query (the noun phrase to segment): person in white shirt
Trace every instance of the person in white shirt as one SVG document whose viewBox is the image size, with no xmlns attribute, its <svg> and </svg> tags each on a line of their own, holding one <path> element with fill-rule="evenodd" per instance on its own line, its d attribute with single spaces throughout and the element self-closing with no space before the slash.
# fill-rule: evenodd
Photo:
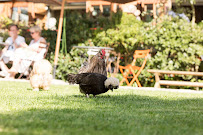
<svg viewBox="0 0 203 135">
<path fill-rule="evenodd" d="M 2 49 L 0 60 L 0 67 L 2 71 L 0 72 L 0 76 L 4 76 L 3 77 L 7 75 L 8 73 L 8 69 L 6 65 L 9 61 L 13 61 L 14 53 L 14 51 L 18 48 L 22 47 L 22 45 L 21 44 L 25 42 L 25 38 L 17 34 L 19 33 L 19 29 L 17 25 L 13 24 L 12 23 L 9 27 L 9 33 L 10 37 L 8 37 L 8 38 L 5 42 L 6 46 Z"/>
<path fill-rule="evenodd" d="M 15 75 L 18 73 L 24 73 L 27 68 L 31 63 L 33 61 L 37 61 L 43 59 L 43 58 L 45 51 L 43 48 L 43 44 L 42 43 L 46 44 L 46 40 L 42 37 L 41 36 L 41 30 L 39 26 L 34 26 L 30 28 L 30 33 L 33 39 L 28 46 L 26 43 L 21 44 L 22 47 L 15 50 L 13 64 L 10 70 L 8 71 L 10 74 L 9 78 L 15 78 Z"/>
</svg>

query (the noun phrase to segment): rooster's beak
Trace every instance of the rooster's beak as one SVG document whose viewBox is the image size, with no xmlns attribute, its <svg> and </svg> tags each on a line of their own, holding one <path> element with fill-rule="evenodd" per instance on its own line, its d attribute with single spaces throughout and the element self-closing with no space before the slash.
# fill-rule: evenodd
<svg viewBox="0 0 203 135">
<path fill-rule="evenodd" d="M 113 91 L 113 86 L 111 85 L 110 84 L 108 88 Z"/>
</svg>

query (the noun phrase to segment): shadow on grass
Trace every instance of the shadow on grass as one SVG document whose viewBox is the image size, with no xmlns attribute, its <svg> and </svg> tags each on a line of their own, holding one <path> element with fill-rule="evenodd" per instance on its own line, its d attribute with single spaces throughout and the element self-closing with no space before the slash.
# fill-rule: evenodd
<svg viewBox="0 0 203 135">
<path fill-rule="evenodd" d="M 0 132 L 7 134 L 17 133 L 18 134 L 90 134 L 153 134 L 201 134 L 203 131 L 202 127 L 203 123 L 203 99 L 198 98 L 188 99 L 178 99 L 174 100 L 168 99 L 162 99 L 155 97 L 135 95 L 101 95 L 94 98 L 87 98 L 82 95 L 73 95 L 69 96 L 59 95 L 52 95 L 54 96 L 41 97 L 36 100 L 36 104 L 41 104 L 37 108 L 35 104 L 27 109 L 26 108 L 22 111 L 15 111 L 3 114 L 0 114 Z"/>
<path fill-rule="evenodd" d="M 27 88 L 28 91 L 32 91 L 34 89 L 30 88 Z"/>
</svg>

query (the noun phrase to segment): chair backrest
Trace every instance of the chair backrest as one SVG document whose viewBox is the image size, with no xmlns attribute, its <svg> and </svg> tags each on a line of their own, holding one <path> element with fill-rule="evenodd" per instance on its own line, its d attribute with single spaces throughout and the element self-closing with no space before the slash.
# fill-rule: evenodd
<svg viewBox="0 0 203 135">
<path fill-rule="evenodd" d="M 48 52 L 49 46 L 50 48 L 50 43 L 48 43 L 50 42 L 46 43 L 46 47 L 45 48 L 46 50 L 44 54 L 44 59 L 45 59 Z"/>
<path fill-rule="evenodd" d="M 48 43 L 40 42 L 40 48 L 42 48 L 41 52 L 39 52 L 43 54 L 43 58 L 45 58 L 47 54 L 50 44 L 48 41 Z"/>
<path fill-rule="evenodd" d="M 144 58 L 144 62 L 143 62 L 142 66 L 146 64 L 148 53 L 149 55 L 150 50 L 148 49 L 146 50 L 135 50 L 133 57 L 134 58 L 132 64 L 130 65 L 135 65 L 137 57 L 138 58 Z"/>
<path fill-rule="evenodd" d="M 149 54 L 150 50 L 148 49 L 146 50 L 135 50 L 133 57 L 136 58 L 144 58 Z"/>
</svg>

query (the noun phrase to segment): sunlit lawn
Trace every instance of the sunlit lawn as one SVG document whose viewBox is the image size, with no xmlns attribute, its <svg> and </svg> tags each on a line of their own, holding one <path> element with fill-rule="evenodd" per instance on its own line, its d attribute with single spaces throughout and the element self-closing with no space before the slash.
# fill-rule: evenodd
<svg viewBox="0 0 203 135">
<path fill-rule="evenodd" d="M 145 135 L 155 135 L 157 134 L 162 135 L 166 134 L 171 135 L 203 135 L 203 94 L 191 94 L 170 92 L 131 90 L 118 89 L 113 92 L 110 91 L 95 98 L 91 97 L 87 98 L 78 91 L 78 86 L 63 86 L 55 85 L 48 91 L 35 92 L 31 90 L 29 83 L 15 82 L 0 82 L 0 134 L 22 134 L 29 135 L 33 134 L 60 135 L 62 134 L 67 135 L 88 135 Z"/>
</svg>

